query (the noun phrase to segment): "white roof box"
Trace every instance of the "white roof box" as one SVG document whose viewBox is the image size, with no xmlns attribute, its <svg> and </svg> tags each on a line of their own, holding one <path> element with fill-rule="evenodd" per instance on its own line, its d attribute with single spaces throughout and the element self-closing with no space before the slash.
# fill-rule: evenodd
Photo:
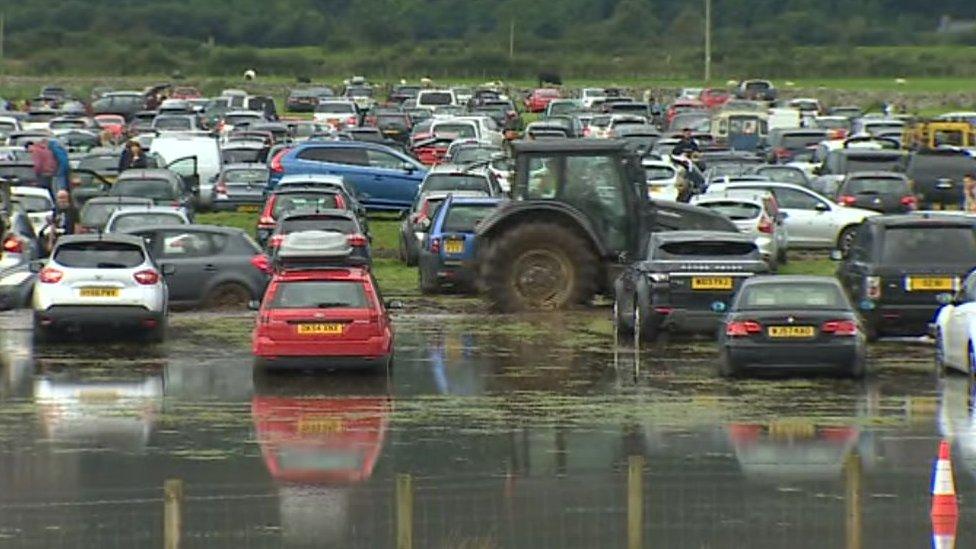
<svg viewBox="0 0 976 549">
<path fill-rule="evenodd" d="M 280 245 L 277 255 L 281 260 L 298 259 L 323 260 L 343 259 L 352 254 L 352 247 L 349 245 L 347 235 L 343 233 L 332 231 L 313 230 L 311 231 L 303 231 L 287 234 Z"/>
</svg>

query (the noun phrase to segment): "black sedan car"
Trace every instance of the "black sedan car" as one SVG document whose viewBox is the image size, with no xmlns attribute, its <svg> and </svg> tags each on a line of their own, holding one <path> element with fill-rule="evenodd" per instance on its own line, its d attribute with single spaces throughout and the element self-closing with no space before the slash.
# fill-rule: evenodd
<svg viewBox="0 0 976 549">
<path fill-rule="evenodd" d="M 743 234 L 715 231 L 669 231 L 653 233 L 647 247 L 646 258 L 627 267 L 615 282 L 614 322 L 619 334 L 625 336 L 633 334 L 635 345 L 655 340 L 661 330 L 715 333 L 736 292 L 748 278 L 758 273 L 766 273 L 768 269 L 753 238 Z"/>
<path fill-rule="evenodd" d="M 917 209 L 917 197 L 913 194 L 910 182 L 905 175 L 895 172 L 856 172 L 847 175 L 839 187 L 836 200 L 839 204 L 877 211 L 883 213 L 909 213 Z"/>
<path fill-rule="evenodd" d="M 859 379 L 866 375 L 866 339 L 856 312 L 836 279 L 828 276 L 781 276 L 755 276 L 742 285 L 725 320 L 724 328 L 719 333 L 719 348 L 718 373 L 724 377 L 734 377 L 745 369 L 773 368 L 790 370 L 801 369 L 831 369 Z"/>
</svg>

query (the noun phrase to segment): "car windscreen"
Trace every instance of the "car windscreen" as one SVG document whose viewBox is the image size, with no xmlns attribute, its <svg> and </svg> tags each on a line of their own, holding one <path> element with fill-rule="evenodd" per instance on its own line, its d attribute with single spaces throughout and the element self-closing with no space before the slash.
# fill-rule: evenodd
<svg viewBox="0 0 976 549">
<path fill-rule="evenodd" d="M 851 173 L 865 171 L 899 171 L 903 166 L 903 158 L 900 156 L 884 155 L 848 155 L 844 167 L 844 173 Z"/>
<path fill-rule="evenodd" d="M 461 164 L 467 164 L 488 161 L 499 155 L 503 154 L 501 150 L 497 149 L 480 147 L 467 147 L 459 149 L 454 158 L 454 163 Z"/>
<path fill-rule="evenodd" d="M 146 212 L 148 213 L 128 214 L 117 217 L 110 228 L 114 231 L 123 231 L 139 229 L 156 226 L 181 224 L 185 223 L 182 217 L 176 214 L 158 213 Z"/>
<path fill-rule="evenodd" d="M 352 114 L 356 113 L 356 109 L 354 105 L 346 102 L 323 102 L 321 100 L 315 108 L 315 112 L 324 113 L 347 113 Z"/>
<path fill-rule="evenodd" d="M 899 178 L 863 178 L 859 177 L 848 181 L 844 187 L 844 192 L 852 194 L 896 194 L 903 195 L 909 193 L 909 186 L 907 181 Z"/>
<path fill-rule="evenodd" d="M 575 103 L 565 102 L 567 103 L 551 103 L 549 109 L 550 115 L 565 114 L 569 114 L 577 112 L 581 110 L 581 106 L 580 106 Z"/>
<path fill-rule="evenodd" d="M 95 156 L 82 158 L 79 162 L 78 168 L 89 169 L 96 172 L 117 171 L 119 164 L 120 156 L 110 155 L 105 155 L 103 156 Z"/>
<path fill-rule="evenodd" d="M 268 170 L 264 169 L 255 169 L 251 170 L 245 169 L 236 169 L 234 170 L 229 170 L 224 173 L 223 180 L 227 185 L 247 185 L 251 186 L 258 185 L 266 185 L 268 178 Z"/>
<path fill-rule="evenodd" d="M 828 310 L 849 309 L 849 305 L 836 284 L 822 283 L 770 282 L 766 283 L 749 285 L 742 289 L 734 309 L 742 310 L 785 309 L 791 311 L 809 309 L 824 309 Z"/>
<path fill-rule="evenodd" d="M 495 205 L 466 205 L 454 204 L 447 213 L 442 228 L 443 232 L 473 232 L 476 226 L 495 209 Z"/>
<path fill-rule="evenodd" d="M 175 187 L 170 181 L 163 179 L 124 179 L 116 182 L 113 186 L 110 194 L 114 196 L 130 196 L 146 198 L 154 200 L 176 200 L 178 197 Z"/>
<path fill-rule="evenodd" d="M 359 309 L 368 308 L 368 302 L 362 282 L 334 281 L 295 281 L 278 283 L 269 309 L 304 309 L 327 308 L 352 308 Z"/>
<path fill-rule="evenodd" d="M 407 115 L 395 114 L 390 115 L 378 115 L 376 119 L 377 125 L 384 126 L 391 126 L 395 125 L 405 127 L 409 124 L 409 119 Z"/>
<path fill-rule="evenodd" d="M 424 191 L 479 191 L 487 193 L 489 192 L 488 180 L 484 177 L 480 176 L 453 174 L 433 174 L 428 176 L 422 187 Z"/>
<path fill-rule="evenodd" d="M 712 257 L 751 256 L 755 254 L 757 250 L 755 243 L 749 242 L 712 240 L 669 242 L 660 245 L 654 255 L 658 257 Z"/>
<path fill-rule="evenodd" d="M 779 141 L 779 146 L 786 149 L 804 149 L 810 146 L 815 145 L 826 139 L 825 133 L 798 134 L 788 134 L 782 135 Z"/>
<path fill-rule="evenodd" d="M 672 168 L 664 166 L 658 167 L 644 167 L 645 177 L 648 180 L 665 180 L 673 178 L 675 175 L 675 170 Z"/>
<path fill-rule="evenodd" d="M 28 212 L 45 212 L 53 209 L 53 204 L 50 198 L 44 196 L 32 195 L 14 195 L 15 200 L 20 203 L 24 210 Z"/>
<path fill-rule="evenodd" d="M 709 209 L 715 212 L 725 216 L 734 221 L 754 219 L 761 214 L 762 209 L 759 205 L 747 202 L 729 201 L 717 201 L 715 202 L 699 203 L 698 205 Z"/>
<path fill-rule="evenodd" d="M 439 124 L 434 128 L 433 133 L 435 137 L 444 137 L 454 139 L 477 138 L 475 127 L 473 125 L 465 124 Z"/>
<path fill-rule="evenodd" d="M 285 195 L 280 195 L 275 201 L 272 211 L 272 216 L 278 218 L 284 213 L 302 210 L 333 209 L 338 208 L 337 195 L 325 193 L 290 193 Z"/>
<path fill-rule="evenodd" d="M 125 206 L 130 206 L 134 204 L 103 203 L 87 202 L 83 207 L 79 215 L 80 219 L 80 224 L 90 227 L 100 227 L 105 225 L 113 212 Z"/>
<path fill-rule="evenodd" d="M 57 247 L 54 254 L 54 262 L 65 267 L 82 268 L 119 268 L 119 269 L 136 267 L 143 263 L 145 258 L 142 249 L 137 245 L 126 243 L 102 241 L 84 242 L 66 243 Z"/>
<path fill-rule="evenodd" d="M 972 227 L 964 226 L 906 226 L 902 227 L 889 227 L 885 232 L 883 242 L 882 261 L 886 263 L 920 265 L 959 264 L 976 265 L 976 233 Z"/>
<path fill-rule="evenodd" d="M 789 168 L 767 168 L 758 170 L 756 174 L 768 177 L 773 181 L 798 184 L 806 186 L 808 182 L 805 176 L 800 170 Z"/>
<path fill-rule="evenodd" d="M 311 231 L 330 231 L 339 232 L 345 234 L 354 234 L 360 232 L 354 220 L 343 218 L 331 217 L 329 218 L 304 218 L 288 219 L 282 220 L 278 232 L 281 234 L 289 234 L 294 232 Z"/>
<path fill-rule="evenodd" d="M 745 89 L 749 91 L 764 91 L 770 88 L 770 84 L 766 82 L 749 82 L 745 84 Z"/>
<path fill-rule="evenodd" d="M 349 87 L 346 91 L 346 96 L 351 97 L 371 97 L 374 95 L 374 91 L 372 87 L 361 86 L 359 87 Z"/>
<path fill-rule="evenodd" d="M 419 96 L 418 105 L 435 106 L 448 105 L 452 104 L 452 95 L 448 92 L 428 92 Z"/>
<path fill-rule="evenodd" d="M 49 125 L 51 130 L 64 129 L 82 129 L 86 128 L 86 122 L 83 120 L 52 120 Z"/>
<path fill-rule="evenodd" d="M 191 130 L 193 127 L 191 120 L 189 118 L 181 117 L 167 117 L 163 118 L 157 118 L 152 125 L 159 130 L 172 130 L 176 131 L 181 130 Z"/>
<path fill-rule="evenodd" d="M 221 159 L 225 164 L 242 163 L 256 163 L 264 161 L 264 157 L 265 149 L 237 148 L 234 149 L 226 148 L 221 151 Z"/>
<path fill-rule="evenodd" d="M 260 117 L 251 115 L 229 115 L 224 118 L 225 123 L 234 126 L 240 126 L 257 123 L 262 120 Z"/>
</svg>

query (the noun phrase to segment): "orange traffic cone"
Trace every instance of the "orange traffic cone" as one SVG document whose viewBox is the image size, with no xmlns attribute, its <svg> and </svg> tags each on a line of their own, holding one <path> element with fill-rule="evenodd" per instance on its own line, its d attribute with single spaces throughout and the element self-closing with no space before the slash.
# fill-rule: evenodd
<svg viewBox="0 0 976 549">
<path fill-rule="evenodd" d="M 954 549 L 958 518 L 957 516 L 936 516 L 932 515 L 932 545 L 933 549 Z"/>
<path fill-rule="evenodd" d="M 950 447 L 948 441 L 942 439 L 939 449 L 939 455 L 935 467 L 933 478 L 931 513 L 931 517 L 958 517 L 958 508 L 954 485 L 950 453 Z"/>
</svg>

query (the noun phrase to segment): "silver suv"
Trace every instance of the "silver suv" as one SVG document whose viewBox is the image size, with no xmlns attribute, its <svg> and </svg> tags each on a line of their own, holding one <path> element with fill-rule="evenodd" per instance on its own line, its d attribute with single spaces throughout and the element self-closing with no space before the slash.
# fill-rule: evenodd
<svg viewBox="0 0 976 549">
<path fill-rule="evenodd" d="M 146 250 L 143 239 L 129 235 L 113 233 L 105 234 L 63 236 L 58 240 L 49 260 L 43 266 L 39 263 L 32 264 L 32 270 L 39 271 L 33 293 L 34 327 L 37 340 L 47 339 L 54 330 L 83 327 L 135 328 L 144 332 L 149 341 L 158 342 L 164 340 L 167 322 L 168 290 L 163 275 L 168 274 L 172 267 L 160 269 Z"/>
</svg>

